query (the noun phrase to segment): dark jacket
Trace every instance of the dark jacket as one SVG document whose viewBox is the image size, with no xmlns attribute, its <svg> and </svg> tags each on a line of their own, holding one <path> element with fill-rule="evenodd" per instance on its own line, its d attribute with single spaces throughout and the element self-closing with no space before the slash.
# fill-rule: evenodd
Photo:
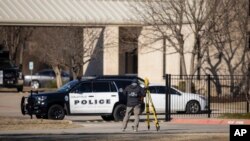
<svg viewBox="0 0 250 141">
<path fill-rule="evenodd" d="M 143 103 L 143 97 L 147 96 L 146 95 L 144 89 L 138 85 L 134 86 L 132 85 L 130 85 L 126 87 L 123 93 L 127 96 L 127 106 L 131 107 Z"/>
</svg>

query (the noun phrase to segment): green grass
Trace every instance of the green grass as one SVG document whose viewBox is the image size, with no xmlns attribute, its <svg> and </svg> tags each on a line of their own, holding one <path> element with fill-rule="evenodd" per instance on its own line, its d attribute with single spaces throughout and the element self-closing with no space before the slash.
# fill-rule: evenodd
<svg viewBox="0 0 250 141">
<path fill-rule="evenodd" d="M 219 118 L 232 119 L 250 119 L 250 113 L 242 114 L 237 113 L 235 114 L 230 113 L 226 113 L 220 116 L 219 117 Z"/>
</svg>

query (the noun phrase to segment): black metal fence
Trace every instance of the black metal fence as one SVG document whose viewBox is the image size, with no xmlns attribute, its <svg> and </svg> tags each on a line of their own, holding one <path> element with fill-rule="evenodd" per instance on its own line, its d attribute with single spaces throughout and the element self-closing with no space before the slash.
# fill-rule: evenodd
<svg viewBox="0 0 250 141">
<path fill-rule="evenodd" d="M 178 75 L 172 75 L 166 74 L 166 86 L 170 86 L 174 90 L 176 89 L 182 91 L 178 94 L 172 94 L 176 92 L 171 92 L 171 90 L 167 91 L 167 93 L 171 93 L 171 95 L 166 97 L 166 115 L 165 119 L 169 120 L 171 114 L 171 117 L 204 117 L 217 117 L 222 114 L 229 113 L 249 113 L 249 104 L 247 99 L 249 98 L 249 81 L 245 81 L 250 78 L 242 75 L 233 75 L 235 76 L 223 75 L 218 76 L 202 75 L 199 76 L 195 75 L 182 76 Z M 197 108 L 197 105 L 194 104 L 190 106 L 187 101 L 193 101 L 199 101 L 200 111 L 198 112 L 190 112 L 189 108 L 191 107 L 191 110 Z M 207 103 L 200 103 L 205 96 Z M 185 106 L 183 111 L 183 105 Z"/>
</svg>

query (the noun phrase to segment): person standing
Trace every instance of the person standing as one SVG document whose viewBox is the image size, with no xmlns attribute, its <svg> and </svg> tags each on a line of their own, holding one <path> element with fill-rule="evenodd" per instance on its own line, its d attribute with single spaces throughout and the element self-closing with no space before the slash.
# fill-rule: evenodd
<svg viewBox="0 0 250 141">
<path fill-rule="evenodd" d="M 147 96 L 146 95 L 144 90 L 139 84 L 137 80 L 138 79 L 134 79 L 131 84 L 127 86 L 123 92 L 127 97 L 127 105 L 126 112 L 125 116 L 123 120 L 123 124 L 122 131 L 126 131 L 125 130 L 127 127 L 128 121 L 133 111 L 135 119 L 134 122 L 134 126 L 132 126 L 134 131 L 136 132 L 138 131 L 139 121 L 139 115 L 141 111 L 141 104 L 143 104 L 143 97 Z"/>
</svg>

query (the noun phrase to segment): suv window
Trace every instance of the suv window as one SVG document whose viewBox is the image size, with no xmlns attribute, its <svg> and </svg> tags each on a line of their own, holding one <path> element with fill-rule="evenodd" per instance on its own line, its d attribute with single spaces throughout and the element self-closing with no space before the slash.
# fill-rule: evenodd
<svg viewBox="0 0 250 141">
<path fill-rule="evenodd" d="M 14 67 L 14 66 L 11 62 L 7 60 L 3 61 L 1 59 L 0 64 L 0 68 L 10 68 Z"/>
<path fill-rule="evenodd" d="M 149 87 L 150 94 L 151 93 L 157 93 L 156 89 L 154 88 L 156 87 Z"/>
<path fill-rule="evenodd" d="M 181 94 L 179 92 L 172 88 L 170 88 L 170 93 L 173 94 Z"/>
<path fill-rule="evenodd" d="M 166 88 L 164 87 L 158 86 L 154 87 L 156 88 L 157 93 L 165 94 L 166 92 Z"/>
<path fill-rule="evenodd" d="M 52 75 L 51 71 L 44 71 L 37 73 L 42 76 L 52 76 Z"/>
<path fill-rule="evenodd" d="M 129 81 L 115 81 L 116 84 L 119 90 L 120 88 L 124 89 L 127 88 L 125 87 L 131 84 L 132 80 L 131 81 L 127 80 Z"/>
<path fill-rule="evenodd" d="M 165 94 L 167 89 L 166 87 L 162 86 L 153 86 L 149 87 L 150 92 L 152 93 Z M 170 94 L 179 94 L 179 92 L 171 88 L 170 89 Z"/>
<path fill-rule="evenodd" d="M 79 84 L 77 87 L 72 90 L 72 92 L 77 93 L 85 93 L 92 92 L 92 87 L 91 82 L 86 82 Z"/>
<path fill-rule="evenodd" d="M 168 88 L 164 86 L 157 86 L 155 87 L 157 91 L 157 93 L 165 94 L 167 92 L 165 91 L 169 89 Z M 170 94 L 178 94 L 180 93 L 172 88 L 170 88 Z"/>
<path fill-rule="evenodd" d="M 93 82 L 93 92 L 110 92 L 110 83 L 108 82 Z"/>
<path fill-rule="evenodd" d="M 63 77 L 68 77 L 69 75 L 69 74 L 63 71 L 61 73 L 62 78 Z"/>
<path fill-rule="evenodd" d="M 113 82 L 110 82 L 111 93 L 112 92 L 117 92 L 116 88 Z"/>
</svg>

